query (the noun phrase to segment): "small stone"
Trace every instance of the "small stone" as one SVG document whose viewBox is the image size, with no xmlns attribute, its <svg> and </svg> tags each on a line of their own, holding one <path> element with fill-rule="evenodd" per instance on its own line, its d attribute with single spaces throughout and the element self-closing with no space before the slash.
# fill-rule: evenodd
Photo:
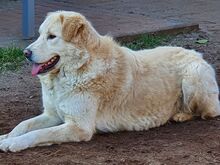
<svg viewBox="0 0 220 165">
<path fill-rule="evenodd" d="M 35 97 L 32 95 L 28 97 L 31 99 Z"/>
</svg>

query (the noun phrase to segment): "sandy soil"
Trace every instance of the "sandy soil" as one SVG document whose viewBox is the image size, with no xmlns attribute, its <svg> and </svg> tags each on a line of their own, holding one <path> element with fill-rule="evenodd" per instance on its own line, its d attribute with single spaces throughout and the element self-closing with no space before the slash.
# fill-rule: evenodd
<svg viewBox="0 0 220 165">
<path fill-rule="evenodd" d="M 141 132 L 123 132 L 111 134 L 96 134 L 90 142 L 74 143 L 68 143 L 46 147 L 39 147 L 27 150 L 17 153 L 6 153 L 0 152 L 0 164 L 33 164 L 31 165 L 40 164 L 54 164 L 52 165 L 61 164 L 136 164 L 150 164 L 154 165 L 165 164 L 171 165 L 186 164 L 194 165 L 213 164 L 220 164 L 220 118 L 203 121 L 199 119 L 184 123 L 168 123 L 164 126 L 147 131 Z M 41 113 L 42 107 L 41 101 L 40 86 L 38 79 L 31 77 L 29 64 L 25 63 L 23 68 L 19 71 L 15 73 L 9 72 L 0 75 L 0 134 L 7 133 L 21 121 Z M 194 44 L 196 39 L 209 38 L 208 35 L 202 32 L 178 35 L 168 44 L 182 46 L 188 48 L 192 48 L 204 53 L 204 58 L 208 60 L 216 70 L 218 82 L 220 82 L 220 52 L 217 46 L 211 41 L 205 45 Z"/>
</svg>

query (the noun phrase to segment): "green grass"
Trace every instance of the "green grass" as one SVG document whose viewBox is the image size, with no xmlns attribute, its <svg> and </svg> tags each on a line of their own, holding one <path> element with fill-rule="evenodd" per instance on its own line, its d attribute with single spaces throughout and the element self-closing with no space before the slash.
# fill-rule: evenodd
<svg viewBox="0 0 220 165">
<path fill-rule="evenodd" d="M 22 62 L 23 62 L 25 58 L 24 58 L 22 50 L 19 48 L 13 47 L 9 47 L 7 48 L 0 48 L 0 72 L 8 70 L 13 70 L 13 71 L 18 69 L 22 64 Z"/>
<path fill-rule="evenodd" d="M 137 39 L 133 41 L 124 43 L 122 43 L 122 45 L 134 50 L 138 50 L 142 49 L 153 48 L 159 46 L 160 46 L 164 43 L 168 41 L 170 37 L 165 35 L 158 36 L 154 35 L 143 35 L 141 36 Z"/>
</svg>

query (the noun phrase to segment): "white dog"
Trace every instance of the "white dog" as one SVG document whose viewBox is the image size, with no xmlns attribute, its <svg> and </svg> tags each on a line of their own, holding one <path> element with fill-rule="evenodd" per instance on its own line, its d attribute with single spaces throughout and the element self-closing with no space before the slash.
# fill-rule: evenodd
<svg viewBox="0 0 220 165">
<path fill-rule="evenodd" d="M 216 116 L 220 114 L 220 110 L 218 96 L 219 92 L 213 68 L 205 62 L 200 54 L 192 50 L 187 50 L 180 47 L 159 47 L 154 49 L 135 51 L 122 47 L 113 41 L 111 37 L 99 35 L 87 20 L 80 14 L 75 12 L 57 11 L 59 12 L 50 13 L 40 27 L 39 31 L 40 35 L 36 41 L 26 48 L 24 52 L 25 56 L 33 63 L 32 74 L 39 76 L 41 82 L 42 88 L 44 111 L 41 115 L 22 122 L 12 130 L 9 134 L 0 136 L 0 150 L 16 152 L 31 147 L 49 145 L 57 143 L 86 141 L 90 140 L 96 131 L 107 132 L 112 132 L 124 130 L 147 130 L 153 127 L 157 127 L 164 124 L 170 120 L 181 122 L 192 119 L 195 116 L 200 116 L 204 119 Z"/>
</svg>

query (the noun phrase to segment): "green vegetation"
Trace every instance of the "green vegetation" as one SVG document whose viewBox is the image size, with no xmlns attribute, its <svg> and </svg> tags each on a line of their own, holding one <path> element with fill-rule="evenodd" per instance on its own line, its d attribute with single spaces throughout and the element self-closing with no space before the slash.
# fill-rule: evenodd
<svg viewBox="0 0 220 165">
<path fill-rule="evenodd" d="M 13 47 L 10 47 L 6 48 L 0 48 L 0 72 L 8 70 L 15 70 L 19 68 L 22 64 L 22 60 L 23 62 L 25 58 L 24 58 L 22 50 L 19 48 Z"/>
<path fill-rule="evenodd" d="M 159 46 L 160 46 L 164 43 L 168 41 L 170 38 L 169 36 L 163 35 L 159 36 L 155 35 L 143 35 L 141 36 L 137 39 L 133 41 L 124 43 L 122 43 L 122 45 L 134 50 L 137 50 L 149 48 L 153 48 Z"/>
</svg>

